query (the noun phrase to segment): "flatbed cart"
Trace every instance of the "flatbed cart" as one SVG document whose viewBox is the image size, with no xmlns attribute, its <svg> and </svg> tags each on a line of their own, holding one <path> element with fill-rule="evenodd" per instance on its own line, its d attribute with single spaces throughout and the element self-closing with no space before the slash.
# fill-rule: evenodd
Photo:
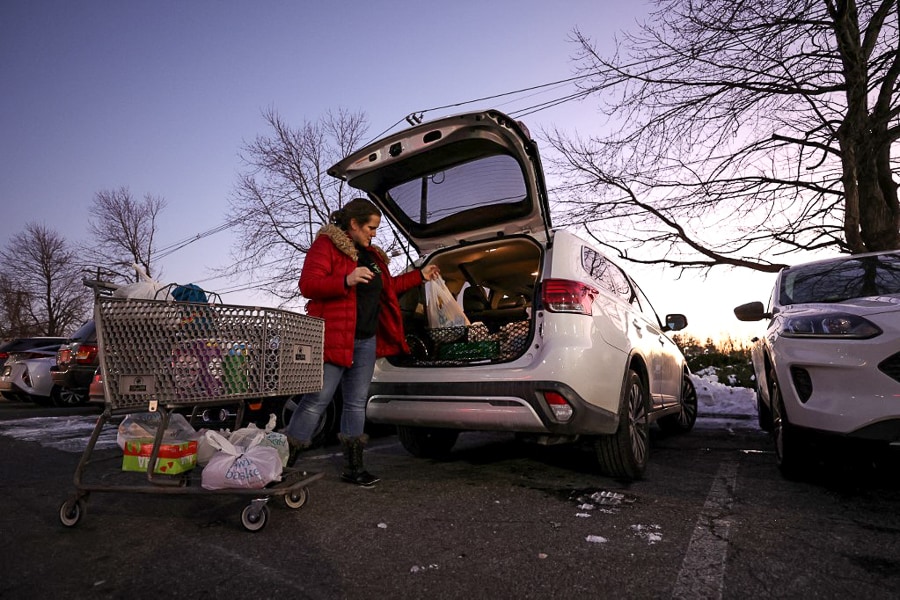
<svg viewBox="0 0 900 600">
<path fill-rule="evenodd" d="M 261 531 L 268 519 L 267 503 L 271 497 L 280 496 L 288 508 L 299 509 L 309 497 L 307 486 L 324 475 L 284 467 L 282 480 L 260 489 L 233 488 L 210 491 L 201 487 L 201 466 L 176 475 L 156 473 L 157 458 L 173 411 L 187 412 L 214 406 L 238 405 L 237 423 L 241 424 L 244 402 L 270 396 L 285 396 L 321 390 L 322 382 L 324 322 L 320 319 L 277 309 L 209 303 L 197 303 L 108 297 L 95 288 L 94 314 L 105 397 L 105 405 L 74 473 L 75 492 L 58 509 L 62 525 L 73 528 L 84 517 L 88 495 L 94 492 L 182 495 L 189 494 L 234 495 L 251 499 L 240 515 L 242 524 L 247 531 Z M 161 415 L 145 473 L 113 470 L 88 482 L 88 466 L 108 459 L 92 457 L 103 428 L 116 425 L 114 417 L 132 413 L 156 411 Z"/>
</svg>

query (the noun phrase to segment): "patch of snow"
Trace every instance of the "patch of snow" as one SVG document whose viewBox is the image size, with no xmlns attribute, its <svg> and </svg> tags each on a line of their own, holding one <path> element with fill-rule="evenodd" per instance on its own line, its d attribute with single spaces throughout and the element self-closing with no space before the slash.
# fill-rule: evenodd
<svg viewBox="0 0 900 600">
<path fill-rule="evenodd" d="M 415 565 L 410 569 L 410 573 L 418 573 L 423 572 L 429 570 L 436 570 L 439 568 L 437 564 L 430 564 L 426 566 Z"/>
<path fill-rule="evenodd" d="M 638 524 L 629 526 L 636 536 L 647 540 L 650 545 L 652 545 L 662 540 L 661 526 L 656 524 L 647 526 Z"/>
<path fill-rule="evenodd" d="M 750 388 L 734 387 L 719 383 L 716 368 L 709 367 L 691 375 L 698 397 L 698 417 L 723 415 L 752 418 L 756 417 L 756 407 L 755 390 Z"/>
<path fill-rule="evenodd" d="M 592 543 L 605 543 L 609 541 L 605 538 L 601 536 L 595 535 L 589 535 L 585 538 L 587 542 Z"/>
</svg>

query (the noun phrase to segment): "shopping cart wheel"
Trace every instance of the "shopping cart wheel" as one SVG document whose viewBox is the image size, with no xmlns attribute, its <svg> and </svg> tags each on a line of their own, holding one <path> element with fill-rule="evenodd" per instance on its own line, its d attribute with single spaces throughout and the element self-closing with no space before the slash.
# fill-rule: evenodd
<svg viewBox="0 0 900 600">
<path fill-rule="evenodd" d="M 262 530 L 267 523 L 268 515 L 268 508 L 265 506 L 256 506 L 252 503 L 243 509 L 241 516 L 241 521 L 243 526 L 247 531 L 254 532 Z"/>
<path fill-rule="evenodd" d="M 284 495 L 284 502 L 287 507 L 291 509 L 299 509 L 308 501 L 309 495 L 308 488 L 302 487 L 296 490 L 293 490 Z"/>
<path fill-rule="evenodd" d="M 78 523 L 85 512 L 85 506 L 83 501 L 79 499 L 75 500 L 70 499 L 64 502 L 60 507 L 59 514 L 60 522 L 67 527 L 73 527 L 78 524 Z"/>
</svg>

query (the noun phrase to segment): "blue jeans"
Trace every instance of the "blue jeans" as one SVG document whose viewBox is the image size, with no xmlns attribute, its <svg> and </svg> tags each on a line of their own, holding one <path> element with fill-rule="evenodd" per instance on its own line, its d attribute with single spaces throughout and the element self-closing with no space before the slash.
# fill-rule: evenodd
<svg viewBox="0 0 900 600">
<path fill-rule="evenodd" d="M 342 388 L 343 405 L 341 415 L 340 432 L 347 437 L 356 437 L 362 435 L 364 431 L 366 405 L 369 386 L 373 376 L 376 354 L 376 342 L 374 337 L 355 340 L 352 366 L 348 368 L 328 363 L 324 363 L 323 388 L 318 392 L 303 394 L 284 433 L 305 443 L 311 442 L 312 436 L 322 415 L 333 398 L 339 383 Z"/>
</svg>

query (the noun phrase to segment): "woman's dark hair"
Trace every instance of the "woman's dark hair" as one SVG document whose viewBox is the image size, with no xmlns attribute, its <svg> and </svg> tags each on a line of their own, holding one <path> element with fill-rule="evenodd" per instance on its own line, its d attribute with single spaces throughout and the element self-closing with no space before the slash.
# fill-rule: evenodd
<svg viewBox="0 0 900 600">
<path fill-rule="evenodd" d="M 344 207 L 330 214 L 330 222 L 344 230 L 349 230 L 351 220 L 356 221 L 358 225 L 362 225 L 368 222 L 373 215 L 380 217 L 382 216 L 380 209 L 367 199 L 363 198 L 354 198 L 347 203 Z"/>
</svg>

